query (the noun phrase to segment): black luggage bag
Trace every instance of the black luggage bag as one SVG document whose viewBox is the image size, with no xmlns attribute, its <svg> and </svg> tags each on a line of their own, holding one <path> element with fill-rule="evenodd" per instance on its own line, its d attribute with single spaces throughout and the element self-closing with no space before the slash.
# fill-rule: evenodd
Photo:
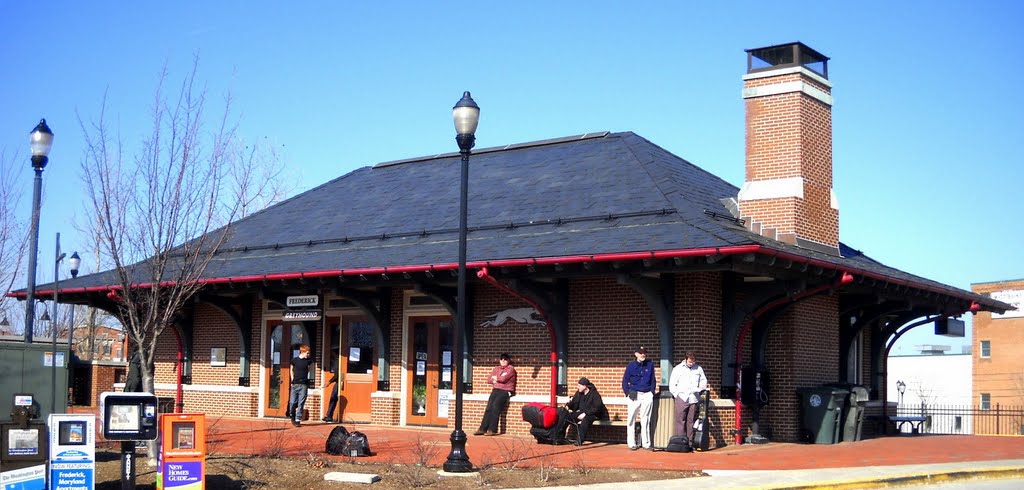
<svg viewBox="0 0 1024 490">
<path fill-rule="evenodd" d="M 558 409 L 558 416 L 555 424 L 548 428 L 540 427 L 532 427 L 530 432 L 539 444 L 548 444 L 555 445 L 566 444 L 565 436 L 568 413 L 564 408 Z"/>
</svg>

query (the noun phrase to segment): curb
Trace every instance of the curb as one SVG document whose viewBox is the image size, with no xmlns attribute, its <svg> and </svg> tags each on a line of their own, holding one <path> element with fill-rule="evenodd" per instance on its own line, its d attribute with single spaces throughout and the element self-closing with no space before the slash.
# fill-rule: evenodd
<svg viewBox="0 0 1024 490">
<path fill-rule="evenodd" d="M 752 489 L 776 490 L 789 489 L 827 489 L 836 490 L 897 487 L 921 484 L 935 484 L 955 481 L 1012 478 L 1024 478 L 1024 467 L 995 467 L 960 471 L 934 472 L 890 477 L 868 478 L 839 481 L 830 481 L 793 485 L 774 485 L 750 487 Z"/>
</svg>

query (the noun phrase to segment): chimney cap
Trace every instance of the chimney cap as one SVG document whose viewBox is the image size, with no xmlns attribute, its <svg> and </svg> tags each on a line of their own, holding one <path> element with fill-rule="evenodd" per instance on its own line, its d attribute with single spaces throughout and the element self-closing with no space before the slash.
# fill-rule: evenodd
<svg viewBox="0 0 1024 490">
<path fill-rule="evenodd" d="M 796 42 L 788 43 L 745 50 L 748 55 L 748 68 L 747 73 L 751 73 L 776 69 L 801 66 L 806 68 L 828 79 L 827 63 L 830 58 L 800 42 Z"/>
</svg>

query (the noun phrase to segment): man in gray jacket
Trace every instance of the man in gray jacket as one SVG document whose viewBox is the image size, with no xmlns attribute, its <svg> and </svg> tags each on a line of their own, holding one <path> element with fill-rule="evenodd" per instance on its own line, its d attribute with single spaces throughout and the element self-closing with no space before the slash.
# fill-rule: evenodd
<svg viewBox="0 0 1024 490">
<path fill-rule="evenodd" d="M 674 398 L 675 422 L 674 435 L 686 435 L 689 441 L 693 441 L 695 433 L 694 424 L 696 420 L 699 393 L 707 387 L 707 378 L 702 368 L 696 363 L 695 356 L 692 352 L 687 352 L 684 361 L 674 367 L 671 374 L 669 388 Z"/>
</svg>

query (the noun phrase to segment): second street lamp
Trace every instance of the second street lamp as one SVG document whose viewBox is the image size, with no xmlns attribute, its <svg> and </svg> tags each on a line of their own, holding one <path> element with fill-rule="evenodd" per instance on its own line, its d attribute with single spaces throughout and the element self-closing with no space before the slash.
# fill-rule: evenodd
<svg viewBox="0 0 1024 490">
<path fill-rule="evenodd" d="M 41 119 L 39 123 L 30 134 L 31 160 L 32 166 L 35 172 L 32 207 L 32 214 L 30 223 L 29 250 L 27 277 L 25 325 L 24 339 L 26 343 L 32 343 L 34 322 L 34 303 L 36 266 L 38 251 L 39 218 L 42 180 L 42 172 L 48 162 L 48 155 L 52 146 L 54 135 L 46 123 L 45 119 Z"/>
<path fill-rule="evenodd" d="M 444 471 L 455 473 L 471 472 L 473 468 L 465 449 L 467 437 L 462 428 L 462 406 L 464 386 L 463 353 L 462 343 L 467 324 L 466 285 L 466 262 L 468 206 L 469 160 L 472 149 L 475 143 L 475 133 L 479 120 L 480 109 L 471 96 L 468 90 L 453 108 L 453 119 L 457 134 L 456 138 L 461 154 L 461 159 L 459 245 L 457 295 L 457 315 L 453 346 L 454 353 L 453 366 L 456 374 L 455 395 L 455 426 L 450 438 L 451 450 L 443 466 Z"/>
</svg>

